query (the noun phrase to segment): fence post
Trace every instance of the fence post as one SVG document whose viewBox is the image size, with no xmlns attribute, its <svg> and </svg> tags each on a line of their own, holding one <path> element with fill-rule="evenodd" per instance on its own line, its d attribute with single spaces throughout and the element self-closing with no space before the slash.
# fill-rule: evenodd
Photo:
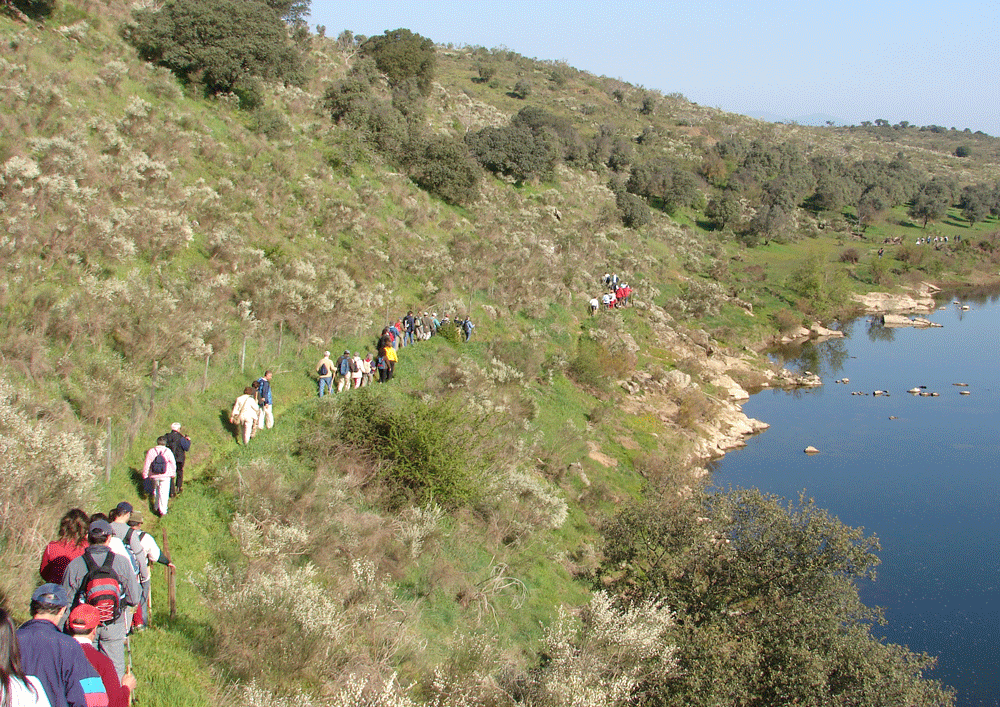
<svg viewBox="0 0 1000 707">
<path fill-rule="evenodd" d="M 151 377 L 150 399 L 149 406 L 149 415 L 152 416 L 154 411 L 155 397 L 156 384 L 158 368 L 158 361 L 154 359 Z"/>
<path fill-rule="evenodd" d="M 278 352 L 278 358 L 280 359 L 282 351 L 283 335 L 283 326 L 284 322 L 282 319 L 279 323 L 279 329 Z"/>
<path fill-rule="evenodd" d="M 207 388 L 207 383 L 209 368 L 211 354 L 206 354 L 205 368 L 204 372 L 202 390 L 201 392 L 204 393 Z"/>
<path fill-rule="evenodd" d="M 111 445 L 112 421 L 110 416 L 107 421 L 106 449 L 105 466 L 105 473 L 106 483 L 110 483 L 111 477 Z"/>
<path fill-rule="evenodd" d="M 243 341 L 241 355 L 241 373 L 245 373 L 245 358 L 247 341 L 247 337 L 245 336 Z"/>
<path fill-rule="evenodd" d="M 175 569 L 167 564 L 165 567 L 167 584 L 169 611 L 169 616 L 173 619 L 176 615 L 176 598 Z M 168 534 L 165 527 L 163 530 L 163 551 L 169 556 Z"/>
</svg>

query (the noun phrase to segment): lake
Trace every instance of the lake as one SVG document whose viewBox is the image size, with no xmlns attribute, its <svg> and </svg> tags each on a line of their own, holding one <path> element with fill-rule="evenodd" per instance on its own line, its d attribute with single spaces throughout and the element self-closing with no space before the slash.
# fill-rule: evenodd
<svg viewBox="0 0 1000 707">
<path fill-rule="evenodd" d="M 1000 705 L 1000 440 L 996 434 L 1000 418 L 1000 307 L 996 294 L 962 298 L 968 312 L 948 299 L 928 318 L 944 326 L 930 329 L 885 329 L 862 319 L 844 326 L 848 337 L 776 354 L 786 367 L 820 373 L 825 384 L 818 389 L 758 392 L 743 407 L 745 414 L 771 424 L 770 428 L 713 465 L 716 485 L 754 487 L 795 499 L 802 490 L 846 524 L 861 527 L 881 540 L 881 561 L 875 581 L 861 585 L 864 602 L 883 607 L 889 624 L 874 629 L 877 635 L 939 657 L 938 666 L 928 675 L 958 689 L 960 706 Z M 939 397 L 917 397 L 905 392 L 918 385 L 939 393 Z M 802 453 L 809 444 L 821 451 L 813 456 Z M 874 397 L 874 390 L 887 390 L 891 395 Z M 833 382 L 846 376 L 848 385 Z"/>
</svg>

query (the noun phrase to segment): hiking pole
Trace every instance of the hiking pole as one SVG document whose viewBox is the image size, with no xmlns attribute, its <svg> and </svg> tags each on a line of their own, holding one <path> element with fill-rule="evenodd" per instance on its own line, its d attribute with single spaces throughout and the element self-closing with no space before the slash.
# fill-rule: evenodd
<svg viewBox="0 0 1000 707">
<path fill-rule="evenodd" d="M 126 676 L 132 673 L 132 655 L 130 639 L 130 635 L 128 632 L 125 637 L 125 648 L 127 663 L 125 672 Z M 132 702 L 132 692 L 130 689 L 129 694 L 128 702 L 130 706 Z"/>
</svg>

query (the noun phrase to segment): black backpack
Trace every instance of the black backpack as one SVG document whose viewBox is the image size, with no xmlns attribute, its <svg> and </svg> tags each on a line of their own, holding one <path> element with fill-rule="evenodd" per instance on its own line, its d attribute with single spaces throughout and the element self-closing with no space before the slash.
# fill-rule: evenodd
<svg viewBox="0 0 1000 707">
<path fill-rule="evenodd" d="M 88 570 L 81 583 L 74 605 L 89 604 L 97 608 L 100 616 L 100 625 L 104 626 L 115 622 L 121 615 L 124 593 L 124 589 L 120 580 L 113 568 L 114 553 L 109 550 L 102 564 L 98 565 L 90 552 L 85 552 L 83 556 Z"/>
<path fill-rule="evenodd" d="M 324 363 L 320 365 L 319 372 L 319 377 L 327 377 L 329 374 L 328 366 Z"/>
<path fill-rule="evenodd" d="M 149 473 L 151 475 L 161 475 L 166 473 L 167 469 L 166 459 L 165 458 L 162 451 L 156 453 L 156 455 L 150 464 Z"/>
</svg>

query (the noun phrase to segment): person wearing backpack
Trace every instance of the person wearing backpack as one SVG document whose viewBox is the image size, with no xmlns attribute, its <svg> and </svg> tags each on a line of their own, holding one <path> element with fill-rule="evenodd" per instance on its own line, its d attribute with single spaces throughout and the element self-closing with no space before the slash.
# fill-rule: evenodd
<svg viewBox="0 0 1000 707">
<path fill-rule="evenodd" d="M 272 371 L 266 370 L 263 376 L 257 379 L 259 386 L 258 393 L 260 400 L 260 410 L 258 422 L 258 429 L 271 429 L 274 425 L 274 419 L 272 409 L 273 400 L 272 399 L 271 380 L 273 375 Z"/>
<path fill-rule="evenodd" d="M 128 559 L 113 552 L 109 546 L 110 539 L 115 535 L 109 523 L 103 520 L 96 520 L 90 524 L 88 536 L 89 546 L 83 555 L 73 560 L 67 568 L 62 585 L 71 601 L 71 608 L 84 603 L 95 605 L 102 614 L 94 642 L 95 647 L 110 658 L 114 664 L 119 680 L 125 673 L 124 644 L 130 621 L 128 607 L 137 606 L 141 601 L 141 590 L 136 576 Z"/>
<path fill-rule="evenodd" d="M 349 350 L 345 350 L 343 354 L 337 359 L 336 364 L 335 371 L 337 375 L 337 393 L 341 392 L 346 388 L 350 388 L 350 363 L 351 355 Z"/>
<path fill-rule="evenodd" d="M 330 351 L 325 351 L 323 357 L 319 362 L 316 369 L 318 376 L 318 384 L 319 388 L 318 397 L 323 397 L 326 389 L 333 393 L 333 386 L 334 364 L 330 357 Z"/>
<path fill-rule="evenodd" d="M 154 510 L 160 516 L 166 515 L 168 508 L 171 479 L 176 476 L 176 462 L 172 452 L 166 445 L 166 436 L 160 436 L 157 440 L 156 445 L 148 450 L 144 462 L 142 474 L 143 479 L 148 479 L 153 486 Z"/>
<path fill-rule="evenodd" d="M 183 472 L 186 454 L 190 449 L 191 442 L 190 437 L 181 432 L 181 422 L 173 422 L 170 431 L 165 435 L 166 441 L 166 446 L 170 449 L 174 456 L 176 465 L 176 476 L 173 480 L 170 491 L 170 498 L 182 493 L 183 487 Z"/>
<path fill-rule="evenodd" d="M 130 503 L 123 501 L 108 513 L 109 523 L 116 537 L 122 541 L 135 574 L 143 591 L 139 607 L 144 605 L 147 596 L 142 581 L 143 576 L 148 576 L 149 570 L 145 551 L 137 535 L 133 533 L 128 523 L 134 510 Z"/>
</svg>

